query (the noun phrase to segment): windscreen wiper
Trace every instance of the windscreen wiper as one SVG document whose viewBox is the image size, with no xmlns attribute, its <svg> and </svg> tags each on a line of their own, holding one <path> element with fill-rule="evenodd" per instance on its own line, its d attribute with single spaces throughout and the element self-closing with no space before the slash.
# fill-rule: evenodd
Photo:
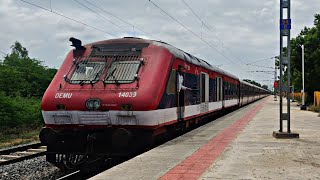
<svg viewBox="0 0 320 180">
<path fill-rule="evenodd" d="M 107 81 L 110 77 L 113 77 L 115 79 L 114 75 L 113 75 L 117 68 L 113 69 L 115 70 L 111 70 L 113 71 L 109 74 L 108 75 L 106 78 Z"/>
<path fill-rule="evenodd" d="M 109 74 L 108 78 L 111 77 L 113 77 L 113 79 L 117 85 L 121 84 L 119 82 L 114 75 L 114 71 L 115 72 L 117 68 L 116 68 Z"/>
</svg>

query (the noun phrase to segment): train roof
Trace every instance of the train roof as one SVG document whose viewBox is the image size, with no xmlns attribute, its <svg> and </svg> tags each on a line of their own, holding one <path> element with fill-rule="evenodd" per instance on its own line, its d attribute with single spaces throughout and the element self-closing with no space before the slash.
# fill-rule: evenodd
<svg viewBox="0 0 320 180">
<path fill-rule="evenodd" d="M 240 80 L 240 83 L 243 84 L 253 87 L 254 87 L 258 89 L 264 90 L 265 91 L 269 91 L 265 89 L 255 85 L 242 80 Z"/>
<path fill-rule="evenodd" d="M 233 78 L 239 80 L 239 78 L 234 75 L 223 70 L 217 67 L 210 64 L 206 61 L 202 59 L 196 57 L 186 52 L 171 45 L 160 41 L 153 41 L 153 44 L 156 45 L 164 47 L 170 51 L 173 55 L 188 62 L 199 66 L 225 75 Z"/>
<path fill-rule="evenodd" d="M 125 41 L 130 42 L 130 41 L 134 42 L 147 43 L 152 44 L 158 46 L 164 47 L 165 48 L 176 57 L 184 60 L 190 63 L 194 64 L 212 71 L 218 72 L 219 73 L 233 78 L 237 80 L 239 80 L 240 79 L 236 76 L 221 69 L 210 64 L 206 61 L 202 59 L 196 57 L 188 53 L 169 44 L 161 41 L 151 40 L 144 39 L 140 38 L 132 37 L 124 37 L 124 38 L 105 40 L 107 41 L 102 41 L 95 43 L 91 43 L 94 44 L 102 44 L 106 42 L 110 42 Z"/>
</svg>

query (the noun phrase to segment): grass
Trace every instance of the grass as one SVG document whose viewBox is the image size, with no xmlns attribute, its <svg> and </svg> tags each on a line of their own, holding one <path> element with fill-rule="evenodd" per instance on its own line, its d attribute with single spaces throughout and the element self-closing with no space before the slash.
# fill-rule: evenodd
<svg viewBox="0 0 320 180">
<path fill-rule="evenodd" d="M 320 112 L 320 106 L 319 106 L 311 105 L 313 106 L 309 106 L 309 110 L 312 111 L 316 112 Z"/>
<path fill-rule="evenodd" d="M 320 117 L 320 106 L 317 106 L 313 105 L 308 107 L 310 108 L 308 110 L 316 112 L 319 112 L 318 117 Z"/>
<path fill-rule="evenodd" d="M 38 135 L 42 127 L 32 127 L 34 128 L 26 127 L 20 128 L 5 128 L 0 130 L 0 148 L 5 148 L 22 144 L 24 144 L 39 141 Z"/>
</svg>

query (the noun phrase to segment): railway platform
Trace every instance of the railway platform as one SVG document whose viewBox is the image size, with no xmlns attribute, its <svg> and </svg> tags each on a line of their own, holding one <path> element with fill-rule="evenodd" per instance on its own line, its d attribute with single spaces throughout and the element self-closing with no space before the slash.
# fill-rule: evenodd
<svg viewBox="0 0 320 180">
<path fill-rule="evenodd" d="M 226 115 L 155 148 L 99 174 L 91 178 L 92 180 L 103 179 L 130 179 L 134 180 L 139 179 L 208 179 L 320 179 L 320 118 L 317 113 L 300 110 L 296 103 L 292 103 L 291 118 L 291 129 L 300 134 L 300 139 L 277 139 L 272 136 L 273 131 L 279 130 L 279 101 L 274 101 L 273 97 L 269 96 Z"/>
</svg>

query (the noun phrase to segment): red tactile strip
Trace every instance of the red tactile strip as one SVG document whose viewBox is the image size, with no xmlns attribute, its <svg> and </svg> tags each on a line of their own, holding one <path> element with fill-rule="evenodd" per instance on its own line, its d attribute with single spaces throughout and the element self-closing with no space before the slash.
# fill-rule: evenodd
<svg viewBox="0 0 320 180">
<path fill-rule="evenodd" d="M 208 143 L 204 145 L 190 156 L 169 171 L 160 178 L 162 180 L 189 179 L 196 179 L 200 177 L 207 169 L 220 155 L 226 147 L 237 135 L 256 114 L 262 108 L 269 98 L 266 98 L 259 104 L 252 109 L 235 122 L 220 133 L 209 141 Z"/>
</svg>

